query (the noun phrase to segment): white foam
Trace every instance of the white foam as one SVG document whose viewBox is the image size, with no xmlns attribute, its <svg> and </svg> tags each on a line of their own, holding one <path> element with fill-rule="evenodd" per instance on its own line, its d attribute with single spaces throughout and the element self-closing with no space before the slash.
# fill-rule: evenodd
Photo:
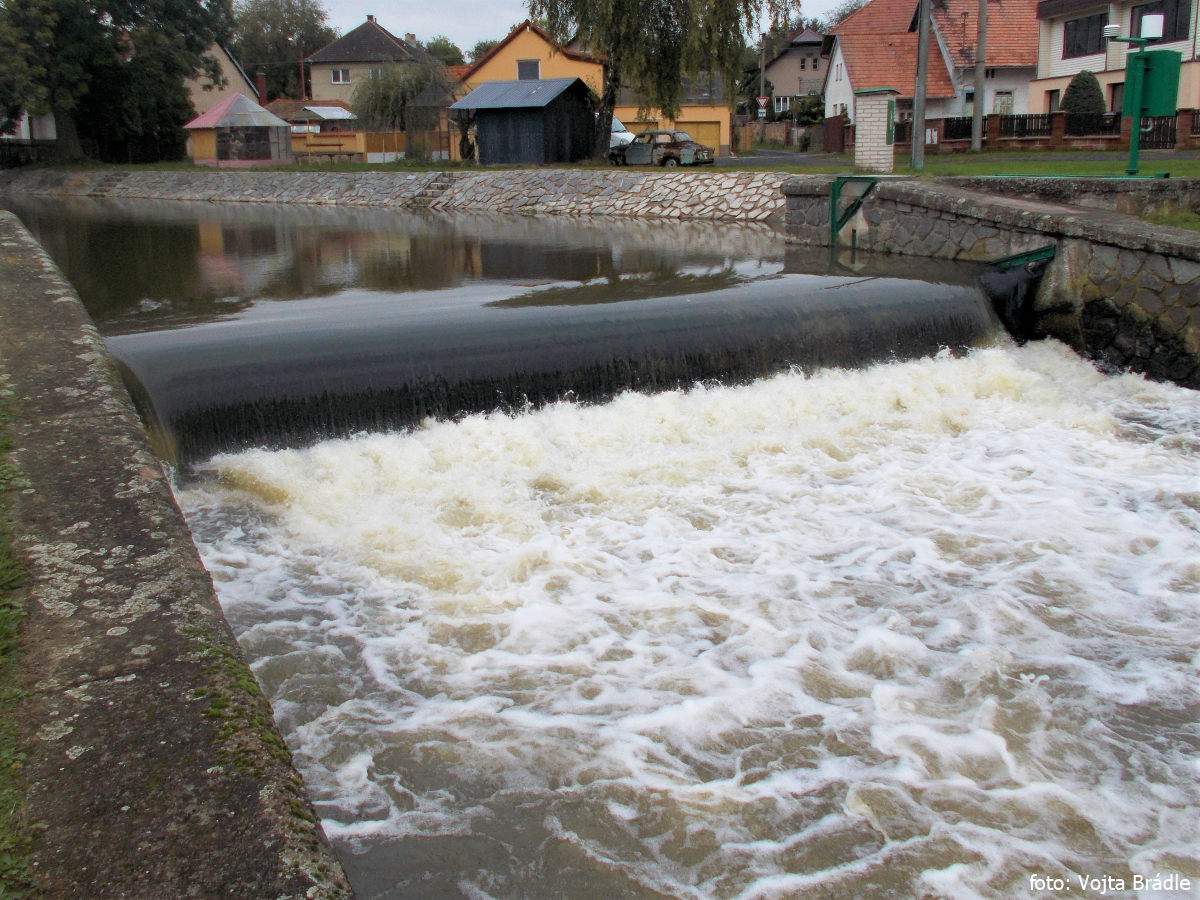
<svg viewBox="0 0 1200 900">
<path fill-rule="evenodd" d="M 1194 392 L 1096 372 L 1057 344 L 1032 344 L 851 372 L 787 375 L 743 387 L 625 396 L 598 408 L 562 404 L 520 416 L 490 415 L 283 452 L 253 452 L 214 459 L 209 479 L 178 491 L 229 618 L 267 691 L 333 839 L 363 850 L 418 835 L 486 840 L 494 849 L 463 863 L 460 884 L 505 897 L 501 883 L 554 892 L 530 857 L 552 850 L 561 867 L 590 873 L 590 885 L 690 896 L 788 897 L 815 885 L 856 895 L 1025 896 L 1030 872 L 1120 873 L 1136 865 L 1200 867 L 1195 771 L 1200 575 L 1200 400 Z"/>
</svg>

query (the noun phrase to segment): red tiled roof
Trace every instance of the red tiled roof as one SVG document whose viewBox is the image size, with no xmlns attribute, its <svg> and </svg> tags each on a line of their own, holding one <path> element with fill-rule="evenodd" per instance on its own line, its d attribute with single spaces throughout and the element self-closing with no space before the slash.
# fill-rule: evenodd
<svg viewBox="0 0 1200 900">
<path fill-rule="evenodd" d="M 453 83 L 461 82 L 472 67 L 469 63 L 468 64 L 452 65 L 443 66 L 442 71 L 444 76 L 448 82 Z"/>
<path fill-rule="evenodd" d="M 831 32 L 840 36 L 852 34 L 864 34 L 877 35 L 906 33 L 913 29 L 917 7 L 917 0 L 872 0 L 834 27 Z"/>
<path fill-rule="evenodd" d="M 892 88 L 898 91 L 901 97 L 912 98 L 915 93 L 917 50 L 917 34 L 913 32 L 886 33 L 855 33 L 843 34 L 838 31 L 838 41 L 846 67 L 850 83 L 855 91 Z M 926 86 L 926 98 L 942 98 L 955 96 L 954 88 L 942 56 L 931 47 Z"/>
<path fill-rule="evenodd" d="M 1037 63 L 1039 35 L 1037 12 L 1038 0 L 988 0 L 986 61 L 989 66 L 1035 67 Z M 931 13 L 938 30 L 956 66 L 974 67 L 977 40 L 978 0 L 938 0 L 932 4 Z"/>
</svg>

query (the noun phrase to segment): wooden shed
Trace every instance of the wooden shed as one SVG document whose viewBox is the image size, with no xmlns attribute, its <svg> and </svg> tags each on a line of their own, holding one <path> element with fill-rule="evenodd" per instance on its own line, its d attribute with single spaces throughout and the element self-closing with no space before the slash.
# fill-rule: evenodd
<svg viewBox="0 0 1200 900">
<path fill-rule="evenodd" d="M 591 92 L 585 82 L 577 78 L 537 79 L 484 83 L 452 105 L 450 109 L 474 113 L 478 161 L 482 164 L 540 164 L 578 161 L 591 155 L 594 145 L 596 121 Z"/>
<path fill-rule="evenodd" d="M 184 125 L 189 132 L 189 152 L 195 164 L 225 167 L 246 167 L 274 165 L 293 162 L 289 124 L 241 94 L 234 94 L 226 100 Z"/>
</svg>

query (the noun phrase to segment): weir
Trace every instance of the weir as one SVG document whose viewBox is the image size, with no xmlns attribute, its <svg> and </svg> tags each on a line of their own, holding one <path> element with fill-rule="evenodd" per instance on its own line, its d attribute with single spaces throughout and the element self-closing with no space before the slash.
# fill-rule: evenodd
<svg viewBox="0 0 1200 900">
<path fill-rule="evenodd" d="M 194 271 L 203 298 L 158 295 L 130 276 L 120 283 L 127 305 L 102 311 L 101 328 L 145 388 L 144 402 L 182 436 L 194 433 L 176 408 L 201 412 L 192 460 L 228 426 L 212 410 L 243 405 L 235 423 L 280 404 L 280 421 L 252 422 L 264 443 L 291 443 L 281 422 L 303 417 L 312 437 L 362 425 L 328 420 L 332 410 L 381 386 L 417 385 L 395 404 L 395 417 L 532 406 L 566 392 L 640 387 L 608 404 L 555 404 L 523 415 L 466 418 L 282 453 L 260 451 L 216 456 L 174 487 L 233 631 L 268 696 L 322 823 L 363 896 L 511 896 L 1026 895 L 1033 873 L 1134 873 L 1168 879 L 1196 869 L 1195 563 L 1200 533 L 1194 471 L 1200 416 L 1194 391 L 1101 374 L 1055 342 L 1005 342 L 972 267 L 936 272 L 917 260 L 833 271 L 787 253 L 689 255 L 648 234 L 574 256 L 561 239 L 525 253 L 482 228 L 463 236 L 320 235 L 294 253 L 274 241 L 287 225 L 244 231 L 228 220 L 194 241 L 248 252 L 205 255 Z M 472 276 L 439 295 L 411 249 L 423 243 L 467 260 Z M 77 513 L 52 538 L 74 555 L 80 533 L 107 538 L 108 520 Z M 837 367 L 912 354 L 922 358 L 866 369 L 824 368 L 820 343 L 856 343 Z M 102 457 L 77 418 L 65 465 Z M 139 460 L 114 495 L 126 500 L 155 472 Z M 382 290 L 381 269 L 421 282 L 422 290 Z M 731 388 L 708 380 L 749 381 L 757 368 L 803 369 Z M 423 358 L 425 368 L 399 365 L 396 347 Z M 534 369 L 547 386 L 503 381 Z M 300 296 L 278 297 L 278 284 L 305 283 Z M 175 384 L 166 373 L 178 362 L 190 376 Z"/>
<path fill-rule="evenodd" d="M 449 418 L 468 413 L 538 407 L 558 399 L 599 402 L 626 390 L 648 391 L 683 388 L 705 381 L 737 383 L 790 368 L 851 367 L 934 354 L 944 347 L 960 352 L 996 340 L 998 325 L 984 290 L 960 271 L 961 283 L 881 276 L 796 274 L 784 271 L 765 278 L 743 279 L 732 273 L 652 279 L 627 278 L 595 284 L 546 287 L 496 301 L 447 303 L 435 297 L 397 303 L 390 299 L 361 298 L 361 302 L 305 305 L 282 320 L 272 316 L 113 336 L 108 339 L 164 457 L 178 464 L 203 459 L 220 450 L 303 445 L 322 438 L 411 425 L 428 417 Z"/>
</svg>

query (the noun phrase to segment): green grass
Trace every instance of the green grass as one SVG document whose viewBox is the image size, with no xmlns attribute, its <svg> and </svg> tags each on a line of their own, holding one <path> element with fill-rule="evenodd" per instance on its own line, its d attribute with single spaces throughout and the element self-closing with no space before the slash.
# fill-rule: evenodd
<svg viewBox="0 0 1200 900">
<path fill-rule="evenodd" d="M 7 493 L 15 483 L 16 471 L 9 461 L 12 445 L 8 430 L 13 411 L 0 400 L 0 897 L 26 897 L 33 891 L 30 858 L 32 839 L 23 817 L 23 802 L 16 778 L 23 761 L 17 737 L 15 710 L 19 697 L 16 685 L 16 658 L 19 627 L 24 615 L 24 609 L 17 592 L 24 580 L 24 572 L 12 546 L 7 511 Z"/>
<path fill-rule="evenodd" d="M 1160 215 L 1145 216 L 1145 220 L 1155 224 L 1200 231 L 1200 213 L 1190 210 L 1178 210 Z"/>
</svg>

